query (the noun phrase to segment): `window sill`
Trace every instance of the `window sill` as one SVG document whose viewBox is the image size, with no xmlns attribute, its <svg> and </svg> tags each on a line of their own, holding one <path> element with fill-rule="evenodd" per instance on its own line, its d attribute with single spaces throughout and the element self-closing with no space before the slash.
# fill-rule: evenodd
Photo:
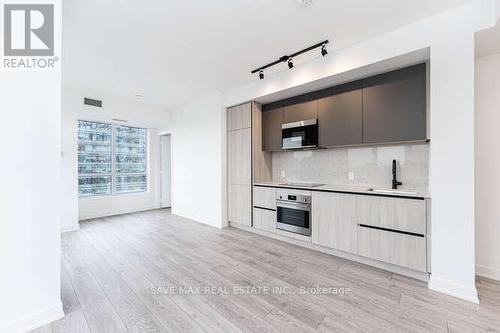
<svg viewBox="0 0 500 333">
<path fill-rule="evenodd" d="M 128 196 L 139 196 L 150 195 L 152 191 L 144 191 L 140 192 L 131 192 L 119 193 L 102 195 L 94 196 L 88 196 L 78 197 L 79 200 L 96 200 L 110 198 Z"/>
</svg>

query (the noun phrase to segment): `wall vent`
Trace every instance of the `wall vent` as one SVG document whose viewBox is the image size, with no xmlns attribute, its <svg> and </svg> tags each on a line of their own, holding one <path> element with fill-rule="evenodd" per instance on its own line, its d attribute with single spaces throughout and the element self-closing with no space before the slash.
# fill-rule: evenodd
<svg viewBox="0 0 500 333">
<path fill-rule="evenodd" d="M 102 102 L 103 101 L 94 99 L 88 98 L 84 98 L 84 104 L 87 105 L 101 108 L 102 106 Z"/>
</svg>

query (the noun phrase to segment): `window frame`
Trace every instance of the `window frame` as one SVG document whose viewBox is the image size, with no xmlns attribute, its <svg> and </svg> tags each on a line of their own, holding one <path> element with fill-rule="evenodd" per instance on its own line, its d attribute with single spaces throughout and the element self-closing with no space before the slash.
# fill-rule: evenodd
<svg viewBox="0 0 500 333">
<path fill-rule="evenodd" d="M 113 172 L 114 168 L 113 159 L 113 124 L 101 121 L 78 119 L 77 122 L 77 148 L 79 143 L 79 133 L 78 122 L 82 121 L 83 122 L 88 122 L 102 124 L 110 126 L 110 141 L 109 148 L 110 160 L 111 168 L 110 173 L 86 173 L 82 174 L 81 175 L 77 167 L 78 189 L 78 198 L 88 198 L 113 196 L 113 186 L 114 188 L 113 179 Z M 111 191 L 108 193 L 93 195 L 80 195 L 79 181 L 80 177 L 87 178 L 106 177 L 110 177 L 111 181 L 110 183 Z M 79 161 L 77 156 L 78 165 Z M 79 153 L 77 150 L 77 155 Z"/>
<path fill-rule="evenodd" d="M 119 124 L 111 123 L 112 131 L 112 141 L 113 139 L 112 148 L 112 195 L 122 195 L 131 194 L 148 193 L 149 191 L 149 134 L 149 130 L 146 128 L 134 126 L 130 126 Z M 145 147 L 144 151 L 145 157 L 145 169 L 144 173 L 118 173 L 116 170 L 116 150 L 117 146 L 116 139 L 116 128 L 117 126 L 141 129 L 145 130 Z M 118 192 L 116 190 L 117 181 L 116 180 L 117 176 L 126 176 L 128 175 L 145 175 L 146 179 L 145 183 L 145 191 L 140 191 Z"/>
<path fill-rule="evenodd" d="M 81 119 L 77 119 L 77 142 L 79 135 L 78 122 L 89 122 L 110 125 L 111 129 L 110 145 L 111 163 L 111 174 L 80 174 L 78 171 L 78 178 L 83 177 L 111 177 L 111 189 L 110 193 L 94 195 L 80 196 L 79 185 L 78 186 L 78 198 L 83 199 L 96 198 L 114 196 L 129 195 L 149 193 L 150 191 L 150 164 L 149 160 L 150 156 L 149 138 L 150 132 L 148 128 L 127 125 L 97 120 Z M 145 130 L 145 173 L 118 173 L 116 167 L 116 160 L 117 144 L 116 140 L 117 136 L 116 129 L 117 126 L 141 129 Z M 117 192 L 116 188 L 117 184 L 116 180 L 117 176 L 141 176 L 145 175 L 146 179 L 144 191 L 135 191 Z"/>
</svg>

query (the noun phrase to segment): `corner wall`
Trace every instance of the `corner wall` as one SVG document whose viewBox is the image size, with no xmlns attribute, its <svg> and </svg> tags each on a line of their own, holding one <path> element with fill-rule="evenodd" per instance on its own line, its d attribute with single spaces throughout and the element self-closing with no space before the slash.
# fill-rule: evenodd
<svg viewBox="0 0 500 333">
<path fill-rule="evenodd" d="M 476 194 L 476 274 L 485 277 L 500 280 L 500 209 L 499 204 L 500 172 L 500 134 L 499 130 L 500 118 L 499 108 L 500 104 L 500 53 L 476 59 L 475 87 L 476 135 L 476 182 L 475 186 Z"/>
<path fill-rule="evenodd" d="M 160 134 L 167 132 L 171 132 L 172 152 L 172 213 L 220 228 L 226 225 L 225 220 L 225 207 L 223 197 L 225 189 L 225 111 L 220 94 L 215 94 L 188 104 L 170 112 L 170 124 L 160 130 Z"/>
<path fill-rule="evenodd" d="M 65 204 L 62 208 L 62 231 L 78 230 L 78 221 L 88 219 L 150 209 L 160 208 L 159 149 L 159 138 L 157 134 L 157 128 L 168 123 L 167 111 L 159 107 L 130 99 L 116 96 L 106 95 L 82 88 L 64 86 L 63 91 L 63 122 L 62 135 L 63 139 L 62 182 Z M 129 122 L 121 124 L 148 128 L 149 135 L 148 139 L 149 145 L 148 156 L 149 180 L 149 191 L 144 193 L 136 193 L 94 197 L 78 198 L 77 119 L 117 123 L 112 118 L 127 120 Z M 83 96 L 103 99 L 103 108 L 96 108 L 83 105 Z"/>
</svg>

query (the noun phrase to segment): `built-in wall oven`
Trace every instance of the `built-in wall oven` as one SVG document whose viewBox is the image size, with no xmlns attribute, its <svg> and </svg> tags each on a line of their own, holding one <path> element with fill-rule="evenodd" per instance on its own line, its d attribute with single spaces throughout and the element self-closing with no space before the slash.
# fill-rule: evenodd
<svg viewBox="0 0 500 333">
<path fill-rule="evenodd" d="M 317 119 L 309 119 L 311 120 L 306 120 L 289 123 L 282 124 L 282 149 L 309 149 L 318 147 L 318 126 Z"/>
<path fill-rule="evenodd" d="M 307 236 L 311 235 L 311 195 L 306 195 L 283 191 L 278 191 L 276 200 L 277 214 L 277 222 L 276 227 L 277 229 L 295 233 Z"/>
</svg>

